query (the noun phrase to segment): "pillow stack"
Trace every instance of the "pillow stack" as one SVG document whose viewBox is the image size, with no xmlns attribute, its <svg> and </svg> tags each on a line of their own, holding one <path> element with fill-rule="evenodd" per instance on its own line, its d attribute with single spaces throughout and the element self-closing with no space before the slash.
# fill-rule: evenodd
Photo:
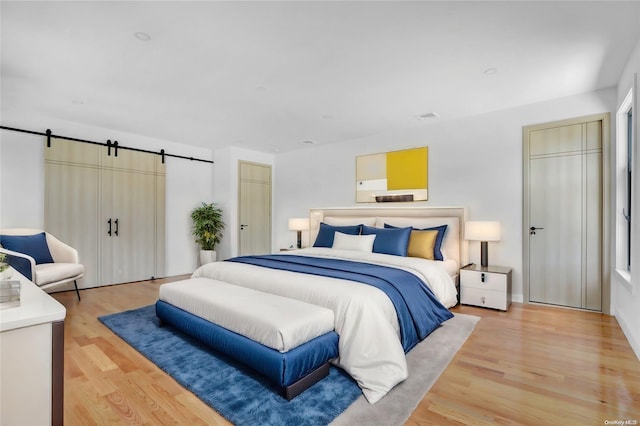
<svg viewBox="0 0 640 426">
<path fill-rule="evenodd" d="M 443 240 L 447 229 L 447 225 L 418 229 L 410 227 L 401 228 L 392 226 L 385 223 L 383 228 L 373 227 L 361 224 L 357 225 L 339 226 L 329 225 L 322 222 L 315 242 L 313 247 L 322 247 L 346 250 L 352 250 L 385 254 L 408 257 L 417 257 L 432 260 L 444 260 L 442 249 Z"/>
</svg>

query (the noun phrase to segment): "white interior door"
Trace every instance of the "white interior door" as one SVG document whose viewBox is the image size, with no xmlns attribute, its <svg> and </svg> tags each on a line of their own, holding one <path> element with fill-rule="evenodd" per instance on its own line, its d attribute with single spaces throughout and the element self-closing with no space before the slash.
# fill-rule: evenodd
<svg viewBox="0 0 640 426">
<path fill-rule="evenodd" d="M 528 301 L 601 311 L 602 304 L 602 121 L 591 121 L 567 125 L 552 126 L 528 131 L 527 204 L 527 222 L 528 260 Z"/>
<path fill-rule="evenodd" d="M 104 284 L 111 284 L 149 279 L 155 276 L 155 232 L 156 228 L 154 219 L 155 205 L 155 175 L 133 171 L 105 170 L 103 181 L 111 185 L 113 197 L 104 200 L 111 205 L 103 209 L 103 214 L 110 211 L 110 215 L 105 222 L 111 220 L 111 235 L 105 239 L 103 270 L 102 278 Z"/>
<path fill-rule="evenodd" d="M 78 288 L 96 287 L 99 283 L 99 226 L 96 221 L 100 207 L 99 160 L 100 151 L 98 146 L 54 138 L 50 147 L 45 147 L 45 230 L 77 250 L 80 263 L 84 264 L 84 276 L 78 282 Z M 69 283 L 68 288 L 73 289 L 73 283 Z"/>
<path fill-rule="evenodd" d="M 270 253 L 272 248 L 271 239 L 271 166 L 268 165 L 239 161 L 239 255 L 263 254 Z"/>
<path fill-rule="evenodd" d="M 164 237 L 165 169 L 158 155 L 121 149 L 116 157 L 114 147 L 108 156 L 106 147 L 53 138 L 51 148 L 45 148 L 45 225 L 47 230 L 60 239 L 78 250 L 80 259 L 85 268 L 84 278 L 77 283 L 82 288 L 147 279 L 164 275 Z"/>
<path fill-rule="evenodd" d="M 102 220 L 105 231 L 103 235 L 102 284 L 112 284 L 149 279 L 156 276 L 158 245 L 165 247 L 160 242 L 156 231 L 158 210 L 164 210 L 164 205 L 159 206 L 157 200 L 159 192 L 157 186 L 156 163 L 160 161 L 156 155 L 126 150 L 119 150 L 118 156 L 107 156 L 104 163 L 110 167 L 102 170 L 103 197 Z"/>
</svg>

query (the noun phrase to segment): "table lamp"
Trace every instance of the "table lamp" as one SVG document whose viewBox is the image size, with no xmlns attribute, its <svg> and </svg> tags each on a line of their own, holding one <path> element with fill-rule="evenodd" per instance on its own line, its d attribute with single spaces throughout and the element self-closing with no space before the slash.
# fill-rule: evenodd
<svg viewBox="0 0 640 426">
<path fill-rule="evenodd" d="M 297 231 L 297 248 L 302 248 L 302 230 L 309 230 L 309 218 L 289 218 L 288 223 L 289 230 L 293 230 Z"/>
<path fill-rule="evenodd" d="M 481 266 L 485 267 L 488 266 L 488 241 L 500 241 L 501 234 L 500 229 L 500 223 L 496 221 L 467 221 L 465 224 L 465 240 L 481 241 Z"/>
</svg>

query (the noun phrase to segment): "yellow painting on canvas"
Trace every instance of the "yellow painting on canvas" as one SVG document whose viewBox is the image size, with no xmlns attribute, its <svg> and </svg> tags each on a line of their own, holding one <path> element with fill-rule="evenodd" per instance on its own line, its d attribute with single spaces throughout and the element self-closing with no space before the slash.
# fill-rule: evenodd
<svg viewBox="0 0 640 426">
<path fill-rule="evenodd" d="M 427 147 L 418 148 L 391 152 L 386 153 L 386 166 L 387 190 L 412 189 L 421 189 L 428 188 L 428 175 L 427 171 L 428 157 L 428 151 Z"/>
</svg>

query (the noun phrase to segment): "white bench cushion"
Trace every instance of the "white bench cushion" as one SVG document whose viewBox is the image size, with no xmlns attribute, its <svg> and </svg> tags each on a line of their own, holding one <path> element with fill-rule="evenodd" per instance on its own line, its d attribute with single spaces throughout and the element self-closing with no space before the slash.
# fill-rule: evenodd
<svg viewBox="0 0 640 426">
<path fill-rule="evenodd" d="M 160 288 L 160 300 L 170 304 L 280 352 L 286 352 L 319 336 L 334 330 L 334 313 L 329 309 L 288 298 L 205 278 L 193 278 L 186 280 L 163 284 Z"/>
</svg>

